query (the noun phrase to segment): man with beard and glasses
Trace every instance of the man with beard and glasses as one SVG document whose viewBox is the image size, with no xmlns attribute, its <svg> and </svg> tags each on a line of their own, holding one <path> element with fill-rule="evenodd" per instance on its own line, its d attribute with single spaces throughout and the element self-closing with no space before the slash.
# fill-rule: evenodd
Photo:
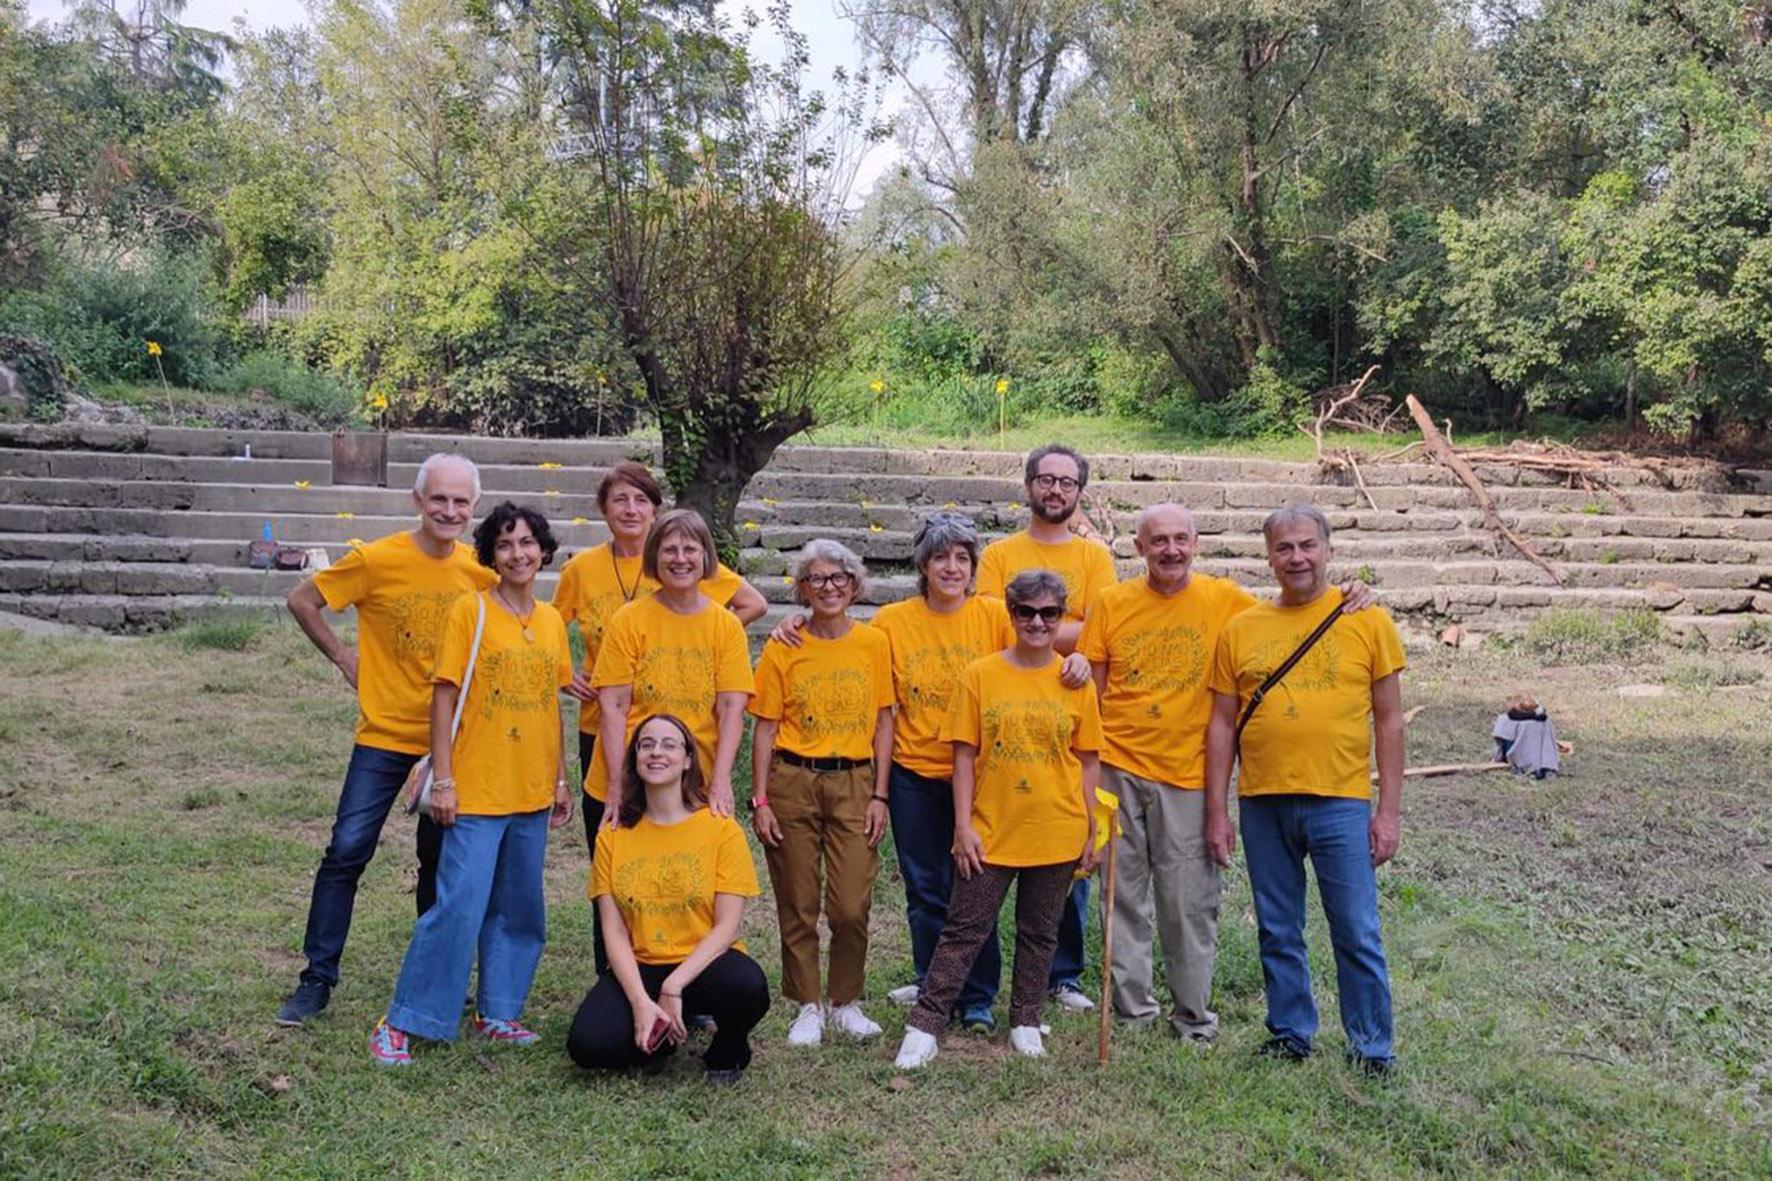
<svg viewBox="0 0 1772 1181">
<path fill-rule="evenodd" d="M 977 580 L 978 594 L 1002 598 L 1008 583 L 1025 570 L 1044 569 L 1056 573 L 1066 584 L 1066 612 L 1055 637 L 1055 651 L 1067 655 L 1076 648 L 1084 620 L 1099 595 L 1117 582 L 1111 552 L 1101 542 L 1074 534 L 1069 527 L 1088 481 L 1089 461 L 1073 448 L 1050 443 L 1031 452 L 1025 464 L 1025 486 L 1032 515 L 1027 529 L 989 544 L 980 556 Z M 1063 914 L 1049 984 L 1052 997 L 1063 1009 L 1080 1012 L 1094 1008 L 1093 1003 L 1079 986 L 1085 961 L 1084 940 L 1089 891 L 1087 878 L 1074 885 Z"/>
</svg>

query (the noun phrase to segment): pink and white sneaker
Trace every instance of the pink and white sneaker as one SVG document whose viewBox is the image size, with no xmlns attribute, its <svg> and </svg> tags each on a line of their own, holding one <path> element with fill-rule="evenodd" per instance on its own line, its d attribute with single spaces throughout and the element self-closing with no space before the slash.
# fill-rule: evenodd
<svg viewBox="0 0 1772 1181">
<path fill-rule="evenodd" d="M 389 1025 L 385 1017 L 372 1030 L 369 1040 L 369 1045 L 372 1059 L 378 1066 L 401 1067 L 411 1065 L 412 1059 L 408 1044 L 409 1040 L 407 1033 Z"/>
<path fill-rule="evenodd" d="M 532 1045 L 540 1040 L 540 1035 L 513 1021 L 486 1018 L 476 1014 L 473 1027 L 476 1034 L 494 1042 L 524 1046 Z"/>
</svg>

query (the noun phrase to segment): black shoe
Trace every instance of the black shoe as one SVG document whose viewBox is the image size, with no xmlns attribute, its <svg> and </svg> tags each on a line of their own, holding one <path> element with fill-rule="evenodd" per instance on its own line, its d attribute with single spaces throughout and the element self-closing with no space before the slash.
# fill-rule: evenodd
<svg viewBox="0 0 1772 1181">
<path fill-rule="evenodd" d="M 1395 1057 L 1385 1058 L 1366 1057 L 1358 1054 L 1349 1054 L 1349 1061 L 1358 1070 L 1371 1078 L 1383 1080 L 1393 1077 L 1397 1069 Z"/>
<path fill-rule="evenodd" d="M 737 1068 L 727 1069 L 708 1069 L 704 1071 L 704 1080 L 709 1086 L 718 1087 L 730 1087 L 738 1085 L 744 1077 L 744 1070 Z"/>
<path fill-rule="evenodd" d="M 299 1026 L 326 1009 L 329 1003 L 331 986 L 320 982 L 302 981 L 291 996 L 284 1001 L 275 1018 L 277 1024 L 289 1027 Z"/>
<path fill-rule="evenodd" d="M 1310 1048 L 1288 1038 L 1274 1036 L 1257 1048 L 1256 1053 L 1260 1056 L 1291 1062 L 1300 1062 L 1309 1058 L 1311 1054 Z"/>
</svg>

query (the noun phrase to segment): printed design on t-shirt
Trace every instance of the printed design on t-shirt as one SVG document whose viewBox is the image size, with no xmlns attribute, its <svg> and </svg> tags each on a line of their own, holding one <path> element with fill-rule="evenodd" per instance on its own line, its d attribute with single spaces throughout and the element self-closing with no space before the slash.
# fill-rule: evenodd
<svg viewBox="0 0 1772 1181">
<path fill-rule="evenodd" d="M 1023 701 L 1004 701 L 985 705 L 981 713 L 982 733 L 981 755 L 990 759 L 1017 764 L 1058 764 L 1069 745 L 1073 727 L 1071 714 L 1062 700 L 1038 699 Z"/>
<path fill-rule="evenodd" d="M 629 927 L 642 933 L 646 942 L 657 946 L 668 943 L 672 937 L 660 924 L 693 913 L 712 893 L 705 858 L 693 851 L 675 851 L 623 860 L 615 869 L 611 890 L 625 914 L 635 916 Z"/>
<path fill-rule="evenodd" d="M 902 663 L 901 677 L 905 708 L 918 712 L 929 711 L 938 717 L 948 711 L 954 685 L 965 666 L 985 654 L 960 644 L 931 644 L 907 652 Z"/>
<path fill-rule="evenodd" d="M 595 594 L 589 598 L 579 619 L 580 627 L 588 648 L 594 651 L 600 648 L 606 628 L 611 617 L 625 602 L 620 592 L 611 590 Z"/>
<path fill-rule="evenodd" d="M 872 733 L 874 711 L 870 697 L 871 680 L 865 671 L 853 667 L 804 670 L 797 674 L 788 706 L 802 735 L 809 740 L 835 739 L 859 733 Z"/>
<path fill-rule="evenodd" d="M 1161 694 L 1186 694 L 1199 686 L 1206 672 L 1207 652 L 1204 639 L 1197 629 L 1186 623 L 1168 627 L 1157 627 L 1131 633 L 1124 642 L 1124 684 L 1135 692 Z"/>
<path fill-rule="evenodd" d="M 639 658 L 633 683 L 631 718 L 641 718 L 657 712 L 671 712 L 688 721 L 712 712 L 715 693 L 715 652 L 706 647 L 668 643 L 651 645 Z"/>
<path fill-rule="evenodd" d="M 557 677 L 561 654 L 553 647 L 525 644 L 522 648 L 509 647 L 483 652 L 477 665 L 471 693 L 477 698 L 477 712 L 482 719 L 490 720 L 497 711 L 524 713 L 547 711 L 556 708 Z"/>
<path fill-rule="evenodd" d="M 1300 716 L 1294 697 L 1303 694 L 1317 694 L 1333 691 L 1340 682 L 1345 656 L 1341 643 L 1332 630 L 1321 637 L 1311 649 L 1286 675 L 1270 694 L 1270 699 L 1283 699 L 1286 703 L 1282 715 L 1293 720 Z M 1247 661 L 1252 682 L 1248 687 L 1252 689 L 1260 684 L 1295 651 L 1309 634 L 1309 628 L 1286 637 L 1269 639 L 1256 645 Z"/>
<path fill-rule="evenodd" d="M 427 669 L 434 663 L 443 628 L 450 610 L 464 592 L 460 590 L 415 590 L 393 595 L 388 602 L 387 611 L 391 627 L 393 651 L 396 659 L 402 662 L 411 661 Z"/>
</svg>

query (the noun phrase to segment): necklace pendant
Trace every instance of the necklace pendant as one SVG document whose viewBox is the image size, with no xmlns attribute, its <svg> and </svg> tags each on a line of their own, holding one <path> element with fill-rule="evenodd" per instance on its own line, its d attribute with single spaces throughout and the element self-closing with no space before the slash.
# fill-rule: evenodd
<svg viewBox="0 0 1772 1181">
<path fill-rule="evenodd" d="M 522 634 L 525 641 L 533 643 L 535 638 L 533 630 L 526 625 L 522 630 Z"/>
</svg>

